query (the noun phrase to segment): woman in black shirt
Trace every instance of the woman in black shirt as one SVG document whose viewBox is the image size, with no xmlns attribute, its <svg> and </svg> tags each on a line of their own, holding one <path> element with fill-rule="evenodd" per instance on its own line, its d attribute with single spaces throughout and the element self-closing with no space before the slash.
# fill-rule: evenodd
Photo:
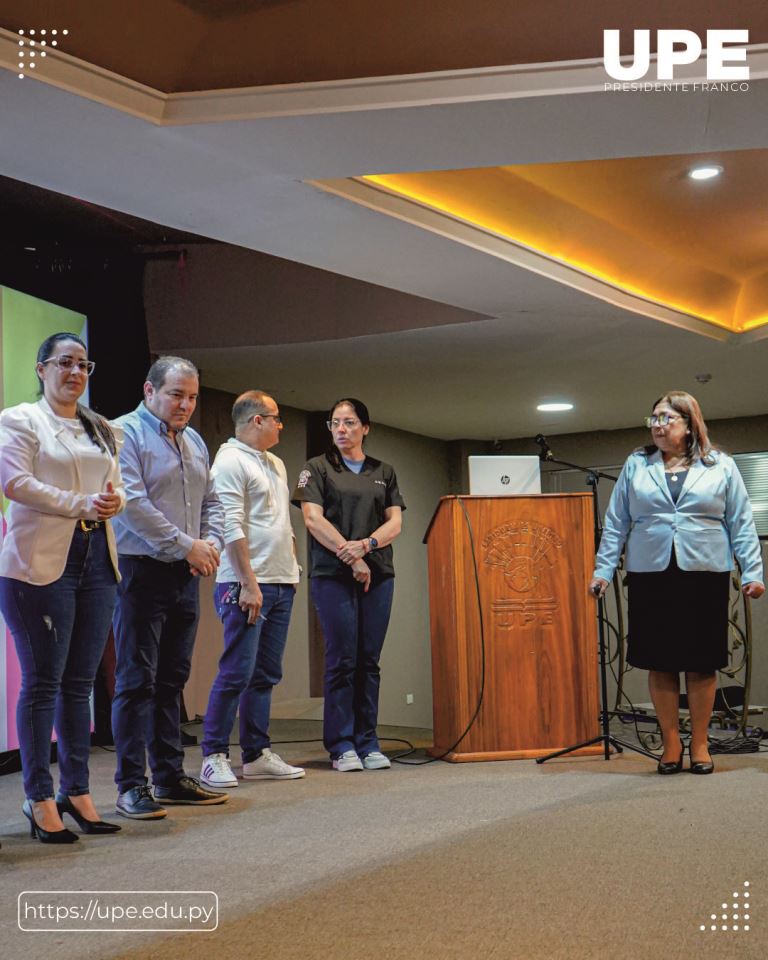
<svg viewBox="0 0 768 960">
<path fill-rule="evenodd" d="M 301 471 L 291 502 L 301 506 L 310 541 L 311 594 L 325 637 L 324 742 L 336 771 L 389 768 L 390 762 L 380 750 L 376 734 L 380 677 L 379 660 L 390 616 L 394 583 L 391 543 L 401 532 L 401 515 L 405 505 L 392 467 L 363 453 L 363 443 L 371 427 L 367 406 L 355 398 L 345 398 L 333 405 L 327 424 L 334 441 L 328 453 L 310 460 Z"/>
</svg>

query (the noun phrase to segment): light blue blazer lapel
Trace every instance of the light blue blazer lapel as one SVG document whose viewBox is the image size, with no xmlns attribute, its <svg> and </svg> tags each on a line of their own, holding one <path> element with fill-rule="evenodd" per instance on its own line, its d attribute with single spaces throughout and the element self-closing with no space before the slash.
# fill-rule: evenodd
<svg viewBox="0 0 768 960">
<path fill-rule="evenodd" d="M 656 450 L 648 459 L 648 464 L 647 468 L 650 476 L 657 485 L 668 500 L 673 503 L 665 477 L 663 459 L 660 451 Z"/>
<path fill-rule="evenodd" d="M 677 502 L 678 507 L 683 499 L 697 482 L 704 476 L 708 468 L 700 460 L 696 460 L 690 467 Z"/>
</svg>

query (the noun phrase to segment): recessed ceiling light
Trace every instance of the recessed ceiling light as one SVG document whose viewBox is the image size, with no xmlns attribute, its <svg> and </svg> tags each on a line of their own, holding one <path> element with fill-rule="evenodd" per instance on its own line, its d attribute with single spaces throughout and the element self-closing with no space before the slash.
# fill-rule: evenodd
<svg viewBox="0 0 768 960">
<path fill-rule="evenodd" d="M 537 410 L 543 412 L 559 412 L 568 411 L 573 409 L 573 404 L 569 403 L 545 403 L 537 405 Z"/>
<path fill-rule="evenodd" d="M 696 180 L 708 180 L 718 176 L 722 173 L 723 167 L 716 165 L 707 165 L 693 168 L 688 173 L 689 178 Z"/>
</svg>

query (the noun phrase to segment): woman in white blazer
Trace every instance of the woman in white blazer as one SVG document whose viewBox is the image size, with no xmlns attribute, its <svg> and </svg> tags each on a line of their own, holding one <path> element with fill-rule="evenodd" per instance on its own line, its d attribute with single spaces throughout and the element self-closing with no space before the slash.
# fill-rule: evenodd
<svg viewBox="0 0 768 960">
<path fill-rule="evenodd" d="M 17 710 L 17 723 L 26 798 L 23 811 L 30 823 L 31 836 L 48 843 L 72 843 L 78 836 L 63 827 L 62 813 L 69 813 L 86 833 L 111 833 L 121 828 L 100 821 L 89 792 L 90 694 L 108 635 L 119 574 L 110 520 L 124 505 L 115 435 L 107 422 L 79 403 L 94 365 L 87 359 L 85 343 L 72 333 L 58 333 L 44 340 L 38 353 L 36 368 L 42 396 L 38 403 L 23 403 L 0 412 L 0 483 L 9 502 L 6 533 L 0 554 L 0 609 L 13 636 L 21 668 L 22 684 Z M 53 726 L 57 731 L 60 789 L 55 798 L 49 760 Z"/>
<path fill-rule="evenodd" d="M 691 731 L 689 750 L 692 773 L 711 774 L 714 768 L 708 748 L 708 731 L 716 689 L 716 672 L 728 661 L 728 598 L 734 554 L 740 566 L 744 595 L 757 600 L 764 592 L 761 550 L 746 489 L 733 459 L 712 447 L 698 401 L 684 391 L 670 391 L 657 401 L 645 423 L 651 428 L 652 444 L 634 452 L 626 461 L 610 500 L 590 591 L 602 596 L 612 578 L 624 548 L 629 594 L 628 663 L 649 671 L 649 688 L 663 738 L 664 752 L 657 769 L 663 775 L 682 771 L 684 751 L 679 732 L 680 672 L 685 672 Z"/>
</svg>

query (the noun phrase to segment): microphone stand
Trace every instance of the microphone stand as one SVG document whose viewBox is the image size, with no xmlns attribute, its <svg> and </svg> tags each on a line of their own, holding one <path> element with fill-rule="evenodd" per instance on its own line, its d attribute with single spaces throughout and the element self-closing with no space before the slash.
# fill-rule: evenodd
<svg viewBox="0 0 768 960">
<path fill-rule="evenodd" d="M 605 621 L 604 598 L 602 594 L 596 594 L 597 606 L 601 695 L 601 708 L 600 713 L 601 733 L 594 738 L 565 748 L 536 759 L 537 765 L 595 744 L 602 744 L 604 749 L 604 760 L 610 760 L 610 746 L 618 753 L 622 753 L 625 748 L 657 761 L 657 757 L 640 746 L 621 740 L 610 734 L 610 717 L 608 707 L 607 660 L 604 621 Z M 591 489 L 592 497 L 595 552 L 600 548 L 601 530 L 597 488 L 601 478 L 615 482 L 618 478 L 605 473 L 555 458 L 548 445 L 545 437 L 540 434 L 534 440 L 541 447 L 539 457 L 541 461 L 561 465 L 586 474 L 586 483 Z"/>
</svg>

